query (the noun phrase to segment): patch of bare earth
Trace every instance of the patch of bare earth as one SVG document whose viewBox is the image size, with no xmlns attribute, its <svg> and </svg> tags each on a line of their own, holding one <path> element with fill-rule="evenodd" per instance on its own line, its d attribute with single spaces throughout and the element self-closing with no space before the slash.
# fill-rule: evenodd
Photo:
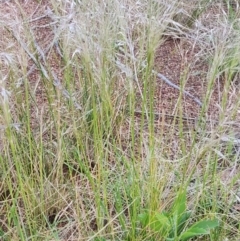
<svg viewBox="0 0 240 241">
<path fill-rule="evenodd" d="M 167 39 L 157 50 L 155 61 L 155 66 L 156 70 L 164 75 L 176 85 L 180 86 L 181 77 L 187 76 L 185 86 L 185 90 L 187 91 L 200 100 L 203 99 L 207 91 L 207 75 L 209 70 L 209 66 L 203 58 L 201 58 L 199 53 L 201 49 L 199 48 L 193 43 L 189 41 L 178 39 L 177 40 L 171 39 Z M 179 91 L 170 86 L 160 79 L 157 79 L 157 87 L 155 108 L 156 112 L 168 114 L 173 118 L 176 110 L 177 110 L 176 106 L 179 98 Z M 211 122 L 217 123 L 219 119 L 220 109 L 219 107 L 224 87 L 224 78 L 222 77 L 214 82 L 213 90 L 211 95 L 210 104 L 206 114 L 209 127 L 211 130 Z M 200 112 L 200 106 L 191 98 L 183 95 L 183 118 L 189 119 L 189 123 L 191 123 L 192 118 L 198 119 Z M 238 96 L 236 87 L 233 84 L 228 96 L 229 107 L 234 104 Z M 233 122 L 233 123 L 237 122 L 236 118 Z"/>
<path fill-rule="evenodd" d="M 20 38 L 23 44 L 27 46 L 32 53 L 39 47 L 37 55 L 41 56 L 42 51 L 46 59 L 42 58 L 40 61 L 46 69 L 50 70 L 56 74 L 61 82 L 63 74 L 61 57 L 56 49 L 56 45 L 53 43 L 55 34 L 53 24 L 53 19 L 48 14 L 51 7 L 48 1 L 41 1 L 41 4 L 36 1 L 19 1 L 20 6 L 13 1 L 0 2 L 0 21 L 9 21 L 13 24 L 16 19 L 16 26 L 11 25 L 9 28 L 17 29 L 20 28 Z M 184 84 L 184 89 L 200 100 L 203 100 L 207 86 L 208 63 L 201 56 L 200 51 L 200 47 L 190 40 L 182 39 L 174 39 L 168 38 L 159 47 L 156 52 L 154 67 L 156 71 L 162 74 L 175 84 L 180 86 L 182 80 L 187 80 Z M 24 50 L 19 42 L 8 32 L 4 29 L 0 27 L 0 52 L 11 52 L 14 56 L 18 56 L 24 53 L 27 60 L 23 60 L 19 65 L 20 70 L 18 74 L 19 80 L 23 77 L 27 79 L 35 97 L 35 106 L 31 106 L 32 129 L 37 128 L 40 120 L 44 117 L 46 121 L 48 119 L 46 110 L 48 105 L 48 101 L 46 95 L 46 86 L 42 81 L 42 77 L 38 68 L 34 66 L 33 61 Z M 179 91 L 170 86 L 157 77 L 156 82 L 156 89 L 154 99 L 154 111 L 157 113 L 162 113 L 168 116 L 175 116 L 179 114 L 177 103 L 179 100 Z M 224 79 L 215 82 L 207 115 L 210 120 L 218 120 L 219 110 L 219 100 L 224 87 Z M 183 117 L 190 120 L 191 118 L 197 120 L 200 112 L 200 108 L 198 104 L 188 97 L 183 94 L 182 99 Z M 172 153 L 166 157 L 177 158 L 176 153 L 180 147 L 177 135 L 174 131 L 176 135 L 176 139 L 172 141 L 170 149 Z M 25 26 L 30 26 L 32 36 L 35 42 L 34 48 L 27 42 L 24 29 L 24 21 L 27 21 Z M 239 93 L 233 86 L 233 92 L 228 94 L 232 99 L 233 104 Z M 8 75 L 8 67 L 5 63 L 0 71 L 2 75 Z M 235 175 L 237 168 L 229 170 L 230 174 L 226 174 L 222 172 L 222 176 Z M 71 234 L 76 232 L 74 227 L 74 231 L 69 230 L 69 233 L 65 234 L 65 241 Z M 156 121 L 156 126 L 160 128 L 165 123 Z M 80 196 L 82 190 L 78 190 Z M 22 9 L 23 17 L 21 13 L 20 8 Z M 20 75 L 25 72 L 25 76 Z M 171 128 L 171 123 L 167 128 Z"/>
<path fill-rule="evenodd" d="M 48 17 L 41 17 L 45 14 L 46 6 L 43 1 L 38 4 L 37 1 L 10 1 L 1 3 L 1 14 L 5 27 L 3 34 L 3 41 L 0 43 L 7 43 L 7 46 L 0 46 L 0 47 L 8 51 L 10 49 L 16 61 L 18 61 L 18 73 L 14 76 L 15 80 L 9 80 L 17 91 L 23 91 L 23 100 L 24 98 L 24 83 L 28 82 L 35 104 L 35 105 L 31 107 L 31 115 L 33 120 L 37 120 L 40 118 L 36 114 L 39 110 L 43 109 L 46 103 L 46 96 L 43 91 L 44 87 L 42 82 L 40 80 L 41 78 L 39 70 L 36 66 L 32 58 L 31 58 L 26 50 L 34 56 L 40 55 L 36 50 L 37 45 L 43 52 L 51 42 L 53 38 L 52 30 L 49 26 L 43 27 L 40 26 L 49 25 L 50 22 Z M 57 71 L 59 64 L 55 61 L 51 61 Z M 47 55 L 50 56 L 51 48 Z M 42 58 L 40 62 L 44 62 Z M 10 97 L 14 99 L 14 96 Z"/>
</svg>

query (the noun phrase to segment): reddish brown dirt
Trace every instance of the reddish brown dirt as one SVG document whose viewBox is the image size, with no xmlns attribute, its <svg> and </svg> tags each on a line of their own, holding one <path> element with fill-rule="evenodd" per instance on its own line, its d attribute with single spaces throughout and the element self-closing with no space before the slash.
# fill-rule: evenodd
<svg viewBox="0 0 240 241">
<path fill-rule="evenodd" d="M 158 49 L 156 53 L 155 64 L 156 70 L 164 75 L 176 85 L 180 86 L 181 79 L 186 79 L 185 90 L 192 94 L 195 98 L 196 96 L 201 102 L 206 92 L 206 81 L 208 66 L 206 62 L 198 57 L 199 48 L 189 41 L 178 39 L 167 39 Z M 157 79 L 157 89 L 156 94 L 157 98 L 156 109 L 160 111 L 164 110 L 164 113 L 174 114 L 179 96 L 179 91 L 168 85 L 160 79 Z M 198 104 L 191 98 L 183 95 L 183 108 L 184 116 L 188 118 L 197 118 L 199 114 L 200 108 Z M 218 88 L 215 86 L 209 110 L 213 118 L 213 114 L 217 115 L 217 108 L 215 103 L 218 99 Z M 221 85 L 220 89 L 222 89 Z"/>
<path fill-rule="evenodd" d="M 192 41 L 184 39 L 174 39 L 168 38 L 160 45 L 156 52 L 154 66 L 155 70 L 164 75 L 175 84 L 180 85 L 181 79 L 187 79 L 185 86 L 185 90 L 201 100 L 206 93 L 207 83 L 208 62 L 199 56 L 200 47 L 195 45 Z M 19 5 L 13 1 L 6 1 L 0 2 L 0 21 L 6 21 L 14 24 L 14 20 L 17 23 L 15 27 L 20 28 L 20 32 L 24 32 L 23 29 L 22 19 L 20 8 L 24 14 L 24 19 L 32 20 L 46 14 L 47 7 L 51 7 L 48 0 L 39 2 L 30 1 L 19 1 Z M 160 79 L 156 79 L 156 87 L 154 99 L 155 101 L 154 106 L 155 112 L 164 113 L 170 115 L 180 114 L 176 107 L 179 96 L 179 91 L 168 85 Z M 29 25 L 31 26 L 35 40 L 41 48 L 43 52 L 51 42 L 54 36 L 52 27 L 48 25 L 53 21 L 49 16 L 35 21 L 30 21 Z M 39 72 L 35 69 L 28 77 L 31 88 L 35 90 L 34 95 L 36 98 L 36 104 L 37 108 L 32 108 L 32 120 L 39 120 L 43 114 L 41 111 L 47 108 L 47 100 L 43 84 L 40 80 Z M 15 56 L 19 52 L 23 53 L 24 51 L 20 49 L 19 43 L 4 29 L 0 27 L 0 52 L 4 52 L 11 51 Z M 219 110 L 218 105 L 220 96 L 223 89 L 223 79 L 215 83 L 214 90 L 211 96 L 211 100 L 207 115 L 211 119 L 218 119 Z M 183 116 L 187 118 L 196 118 L 199 116 L 200 108 L 190 97 L 183 96 Z M 55 48 L 52 48 L 47 55 L 47 61 L 51 70 L 55 72 L 59 79 L 62 79 L 62 64 Z M 175 159 L 174 154 L 177 153 L 180 146 L 177 139 L 172 141 L 172 145 L 168 149 L 174 149 L 169 157 Z M 24 67 L 30 69 L 33 63 L 25 53 L 27 59 L 25 67 L 23 62 L 19 64 L 20 72 Z M 4 64 L 1 70 L 6 75 L 8 71 L 8 66 Z M 238 94 L 232 94 L 232 104 Z M 226 179 L 225 174 L 229 177 L 228 173 L 222 173 L 224 182 Z M 22 41 L 24 42 L 24 36 L 21 36 Z"/>
<path fill-rule="evenodd" d="M 158 48 L 155 55 L 155 70 L 166 76 L 172 82 L 180 86 L 181 79 L 187 79 L 185 86 L 185 90 L 202 100 L 206 92 L 208 65 L 205 60 L 201 59 L 198 54 L 200 49 L 193 41 L 182 39 L 174 39 L 168 38 Z M 23 28 L 21 13 L 24 13 L 24 20 L 28 19 L 34 38 L 43 52 L 53 40 L 53 27 L 49 25 L 53 21 L 50 17 L 45 17 L 38 20 L 34 20 L 41 16 L 45 15 L 48 7 L 51 7 L 48 1 L 42 1 L 38 5 L 37 1 L 19 1 L 19 5 L 12 1 L 1 3 L 1 13 L 2 19 L 13 21 L 15 19 L 19 21 L 19 28 Z M 171 115 L 178 113 L 176 107 L 179 96 L 179 91 L 168 85 L 160 79 L 156 79 L 155 101 L 154 105 L 155 111 Z M 39 108 L 46 103 L 46 98 L 43 92 L 43 87 L 39 79 L 39 73 L 36 69 L 28 77 L 29 82 L 35 90 L 36 102 Z M 208 114 L 211 119 L 217 119 L 218 111 L 217 104 L 221 95 L 219 91 L 222 91 L 223 83 L 216 81 L 214 90 L 211 96 L 211 103 L 208 110 Z M 53 46 L 47 55 L 48 67 L 61 79 L 62 76 L 61 63 L 60 59 Z M 197 118 L 200 110 L 199 106 L 189 97 L 183 96 L 183 115 L 186 117 Z M 0 29 L 0 33 L 6 41 L 6 31 Z M 27 67 L 28 71 L 33 64 L 30 59 Z M 19 47 L 15 40 L 10 37 L 13 44 Z M 0 46 L 0 50 L 6 48 L 6 46 Z M 23 41 L 24 43 L 24 36 L 21 36 Z M 18 50 L 16 48 L 13 52 Z"/>
</svg>

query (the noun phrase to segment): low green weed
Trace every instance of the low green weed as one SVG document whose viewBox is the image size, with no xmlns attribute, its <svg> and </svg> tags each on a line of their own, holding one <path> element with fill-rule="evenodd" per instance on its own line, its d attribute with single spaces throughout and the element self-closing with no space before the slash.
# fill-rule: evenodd
<svg viewBox="0 0 240 241">
<path fill-rule="evenodd" d="M 159 236 L 165 240 L 170 241 L 186 241 L 192 238 L 199 236 L 211 234 L 210 233 L 211 230 L 219 226 L 219 223 L 217 219 L 208 220 L 210 219 L 204 219 L 197 221 L 190 226 L 190 220 L 192 213 L 191 211 L 187 211 L 186 191 L 180 191 L 171 209 L 167 212 L 159 212 L 155 213 L 145 212 L 139 215 L 139 219 L 141 223 L 145 229 L 149 229 Z"/>
</svg>

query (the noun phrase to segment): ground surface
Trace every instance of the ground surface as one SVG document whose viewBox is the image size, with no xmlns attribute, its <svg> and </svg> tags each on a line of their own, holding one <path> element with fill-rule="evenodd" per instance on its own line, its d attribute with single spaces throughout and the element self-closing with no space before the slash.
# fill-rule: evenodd
<svg viewBox="0 0 240 241">
<path fill-rule="evenodd" d="M 184 85 L 186 90 L 201 101 L 207 89 L 206 79 L 208 74 L 208 60 L 204 58 L 201 47 L 196 44 L 190 35 L 183 38 L 173 35 L 173 37 L 166 36 L 165 40 L 162 41 L 156 51 L 155 56 L 154 69 L 162 74 L 179 87 L 182 76 L 187 76 L 187 81 Z M 32 35 L 35 39 L 36 43 L 34 47 L 39 46 L 43 53 L 47 51 L 46 56 L 46 60 L 51 69 L 56 75 L 61 82 L 63 82 L 61 57 L 60 49 L 54 43 L 54 37 L 56 34 L 54 31 L 54 20 L 51 16 L 52 7 L 48 0 L 39 2 L 35 1 L 1 1 L 1 14 L 0 21 L 9 22 L 9 26 L 21 33 L 24 26 L 32 28 Z M 32 60 L 27 61 L 25 60 L 17 59 L 19 51 L 29 58 L 20 44 L 6 29 L 0 28 L 0 32 L 1 44 L 0 49 L 2 54 L 8 53 L 19 62 L 19 69 L 24 69 L 28 77 L 29 83 L 34 90 L 37 109 L 33 107 L 32 114 L 32 124 L 34 127 L 34 120 L 39 118 L 39 112 L 35 110 L 43 110 L 47 104 L 47 100 L 44 92 L 43 83 L 41 83 L 41 77 Z M 156 87 L 154 101 L 154 111 L 157 113 L 163 113 L 167 118 L 176 115 L 176 107 L 179 96 L 179 91 L 170 86 L 160 79 L 156 77 Z M 219 110 L 224 81 L 223 77 L 219 75 L 219 79 L 215 82 L 211 97 L 210 105 L 208 109 L 208 113 L 209 123 L 214 120 L 218 120 Z M 183 117 L 189 119 L 189 123 L 192 124 L 191 118 L 198 119 L 200 110 L 200 106 L 189 97 L 183 96 Z M 216 7 L 209 9 L 202 18 L 202 24 L 214 24 L 215 19 L 221 14 L 220 10 L 216 4 Z M 233 93 L 228 93 L 232 100 L 229 103 L 229 109 L 237 96 L 236 90 L 233 86 Z M 7 74 L 8 68 L 6 60 L 2 67 L 2 73 Z M 19 36 L 24 45 L 26 39 L 24 35 Z M 22 84 L 21 77 L 17 83 Z M 141 111 L 141 106 L 135 111 Z M 26 23 L 22 22 L 24 18 Z"/>
<path fill-rule="evenodd" d="M 166 37 L 166 40 L 161 43 L 155 54 L 155 70 L 161 73 L 174 83 L 180 86 L 180 81 L 182 76 L 187 76 L 187 83 L 185 83 L 185 89 L 194 96 L 201 100 L 206 91 L 207 86 L 206 79 L 208 72 L 208 60 L 204 58 L 200 48 L 190 36 L 183 39 L 176 37 Z M 19 5 L 14 1 L 1 1 L 1 21 L 8 21 L 15 28 L 23 28 L 25 24 L 22 24 L 23 19 L 21 15 L 24 13 L 24 17 L 28 22 L 25 26 L 29 25 L 32 29 L 35 40 L 43 52 L 47 50 L 47 61 L 56 75 L 62 80 L 61 71 L 62 73 L 60 56 L 54 45 L 48 50 L 51 44 L 55 35 L 54 30 L 54 21 L 51 17 L 51 4 L 47 1 L 43 1 L 39 4 L 35 1 L 19 1 Z M 155 98 L 155 111 L 171 115 L 174 114 L 177 101 L 179 97 L 179 91 L 168 85 L 158 78 L 157 78 Z M 221 99 L 221 94 L 224 79 L 220 76 L 218 81 L 216 81 L 213 93 L 211 95 L 211 103 L 208 111 L 209 115 L 209 119 L 217 119 L 218 115 L 218 104 Z M 14 57 L 21 47 L 13 37 L 5 29 L 0 29 L 0 35 L 2 39 L 1 44 L 6 43 L 0 47 L 1 51 L 6 52 L 10 51 Z M 35 86 L 37 101 L 39 107 L 44 104 L 46 97 L 42 96 L 41 87 L 39 80 L 38 71 L 34 70 L 29 75 L 29 80 L 31 85 Z M 191 98 L 184 96 L 184 117 L 198 118 L 199 114 L 199 107 Z M 203 17 L 205 22 L 214 22 L 214 18 L 219 14 L 217 5 L 215 9 L 210 9 L 208 13 Z M 25 63 L 20 63 L 29 71 L 33 65 L 32 61 Z M 24 41 L 24 36 L 19 36 Z"/>
<path fill-rule="evenodd" d="M 199 53 L 200 49 L 195 44 L 191 38 L 183 40 L 166 37 L 166 39 L 159 47 L 156 52 L 155 62 L 154 65 L 156 70 L 164 75 L 174 83 L 180 86 L 180 80 L 182 75 L 188 75 L 188 80 L 185 84 L 185 90 L 201 100 L 202 97 L 206 90 L 206 77 L 208 68 L 206 60 L 202 59 Z M 54 22 L 49 16 L 51 5 L 46 1 L 41 1 L 41 5 L 34 1 L 24 1 L 20 2 L 20 6 L 13 1 L 6 1 L 1 3 L 1 16 L 2 20 L 11 22 L 15 28 L 19 28 L 18 21 L 22 22 L 21 11 L 25 14 L 24 18 L 28 19 L 29 23 L 32 28 L 35 39 L 42 50 L 44 52 L 52 42 L 54 37 L 53 28 L 50 24 Z M 175 108 L 179 95 L 179 91 L 168 85 L 161 80 L 157 78 L 156 89 L 155 108 L 156 112 L 162 112 L 170 115 L 174 114 Z M 197 118 L 199 114 L 199 107 L 190 97 L 184 97 L 184 116 L 188 117 Z M 37 104 L 38 102 L 39 107 L 44 104 L 44 97 L 41 93 L 41 84 L 39 81 L 38 73 L 35 69 L 29 76 L 30 83 L 36 88 Z M 2 29 L 1 32 L 1 37 L 6 44 L 5 46 L 1 46 L 2 51 L 11 49 L 13 55 L 18 51 L 20 46 L 16 47 L 19 43 L 11 37 L 12 42 L 9 42 L 9 33 Z M 212 119 L 217 114 L 217 108 L 216 103 L 218 102 L 221 95 L 218 91 L 222 89 L 221 82 L 216 83 L 215 90 L 212 95 L 211 105 L 209 109 L 209 114 Z M 48 62 L 56 73 L 61 77 L 61 66 L 59 62 L 59 57 L 54 48 L 48 54 Z M 29 70 L 33 63 L 30 61 L 25 67 Z M 24 41 L 24 36 L 20 36 L 23 41 Z M 43 15 L 47 16 L 42 18 Z"/>
<path fill-rule="evenodd" d="M 181 86 L 181 78 L 187 76 L 184 89 L 200 100 L 202 100 L 207 91 L 208 84 L 206 80 L 209 73 L 208 64 L 210 60 L 206 58 L 201 47 L 194 40 L 191 35 L 183 37 L 179 36 L 165 36 L 165 39 L 160 43 L 155 53 L 154 69 L 165 76 L 175 84 Z M 0 21 L 7 21 L 13 30 L 16 29 L 20 33 L 25 24 L 31 27 L 33 36 L 36 42 L 36 46 L 28 46 L 29 49 L 34 49 L 39 46 L 42 52 L 48 52 L 44 54 L 49 67 L 56 76 L 59 82 L 64 84 L 63 69 L 63 63 L 61 58 L 62 52 L 54 38 L 56 34 L 54 27 L 54 20 L 51 16 L 51 4 L 47 1 L 41 1 L 41 4 L 36 1 L 20 1 L 17 3 L 14 1 L 0 1 Z M 3 58 L 4 53 L 11 53 L 7 56 L 18 62 L 19 69 L 14 70 L 20 72 L 19 76 L 24 72 L 26 73 L 30 86 L 34 90 L 33 95 L 35 96 L 36 106 L 32 107 L 32 128 L 34 129 L 36 122 L 43 116 L 48 104 L 44 89 L 44 85 L 41 81 L 41 73 L 34 66 L 34 64 L 15 37 L 0 25 L 0 61 L 2 56 L 2 65 L 1 70 L 3 76 L 8 76 L 8 63 L 5 57 Z M 154 95 L 154 112 L 163 114 L 163 119 L 172 121 L 172 116 L 179 116 L 179 110 L 176 105 L 179 100 L 179 91 L 170 86 L 160 79 L 156 77 L 156 87 Z M 210 128 L 214 122 L 219 120 L 219 115 L 221 111 L 219 104 L 221 100 L 224 87 L 224 76 L 219 76 L 215 82 L 210 97 L 211 101 L 206 113 L 207 119 Z M 197 121 L 200 114 L 200 106 L 188 97 L 182 96 L 183 116 L 186 120 L 186 125 L 191 126 L 193 122 Z M 229 110 L 239 96 L 239 88 L 236 81 L 231 88 L 228 105 Z M 238 171 L 238 167 L 234 166 L 226 169 L 220 173 L 223 182 L 227 185 L 229 177 L 235 175 Z M 213 9 L 209 9 L 201 23 L 208 22 L 214 22 L 214 18 L 219 14 L 217 6 Z M 175 145 L 171 146 L 173 159 L 176 149 L 179 147 L 177 139 Z M 25 36 L 20 34 L 19 38 L 24 45 L 26 37 Z M 141 101 L 139 100 L 139 109 L 135 111 L 141 113 Z M 20 77 L 16 84 L 24 84 Z M 18 52 L 26 57 L 20 60 Z M 162 117 L 155 121 L 162 123 Z M 235 205 L 235 209 L 239 212 L 239 206 Z M 240 119 L 240 112 L 238 112 L 236 117 Z M 23 23 L 23 19 L 27 19 L 27 23 Z M 13 84 L 6 81 L 6 85 Z M 62 90 L 61 84 L 59 84 L 59 89 Z M 171 130 L 171 124 L 167 127 Z M 75 231 L 70 230 L 70 233 Z"/>
</svg>

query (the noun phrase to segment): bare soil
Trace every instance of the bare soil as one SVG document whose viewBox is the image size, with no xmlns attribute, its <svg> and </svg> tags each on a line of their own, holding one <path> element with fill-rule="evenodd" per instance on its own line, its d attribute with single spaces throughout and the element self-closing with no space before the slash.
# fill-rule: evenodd
<svg viewBox="0 0 240 241">
<path fill-rule="evenodd" d="M 208 60 L 204 59 L 201 49 L 191 38 L 168 38 L 158 47 L 155 56 L 154 69 L 165 76 L 174 83 L 180 86 L 183 79 L 187 79 L 184 89 L 202 101 L 207 90 Z M 0 22 L 8 22 L 18 32 L 23 33 L 23 27 L 30 25 L 33 36 L 43 53 L 53 41 L 54 35 L 54 31 L 51 25 L 53 21 L 47 14 L 52 7 L 47 0 L 40 3 L 36 1 L 30 1 L 19 1 L 20 5 L 13 1 L 0 1 Z M 179 100 L 179 91 L 168 85 L 158 77 L 156 80 L 156 88 L 154 96 L 154 111 L 157 113 L 163 113 L 170 116 L 179 115 L 179 110 L 177 104 Z M 35 65 L 24 52 L 19 44 L 9 32 L 0 26 L 0 53 L 7 52 L 15 56 L 15 61 L 19 61 L 19 73 L 27 72 Z M 27 77 L 30 85 L 34 92 L 33 94 L 36 98 L 36 106 L 32 108 L 32 124 L 34 129 L 34 121 L 40 119 L 48 104 L 43 84 L 41 81 L 40 71 L 35 68 Z M 207 115 L 210 120 L 218 120 L 218 116 L 220 112 L 219 105 L 224 87 L 224 76 L 215 81 L 211 97 L 210 104 Z M 63 81 L 63 74 L 61 58 L 54 44 L 49 50 L 47 54 L 47 60 L 48 66 L 58 77 L 60 81 Z M 198 119 L 200 108 L 190 97 L 182 96 L 183 117 L 188 118 Z M 229 93 L 229 108 L 233 105 L 236 99 L 239 95 L 239 88 L 232 86 L 232 93 Z M 228 180 L 230 174 L 234 175 L 237 169 L 227 170 L 221 173 L 224 182 Z M 1 59 L 3 63 L 1 68 L 2 74 L 8 76 L 8 64 Z M 173 159 L 177 148 L 179 148 L 178 142 L 176 137 L 176 143 L 171 146 Z M 25 56 L 25 59 L 17 59 L 16 56 L 19 56 L 19 52 Z M 24 42 L 25 36 L 21 34 L 20 39 Z M 23 19 L 27 19 L 29 23 L 23 23 Z M 215 14 L 212 18 L 216 16 L 215 10 L 209 9 Z M 235 208 L 239 211 L 239 205 Z M 19 78 L 24 77 L 19 74 Z M 24 12 L 24 18 L 21 16 Z"/>
</svg>

